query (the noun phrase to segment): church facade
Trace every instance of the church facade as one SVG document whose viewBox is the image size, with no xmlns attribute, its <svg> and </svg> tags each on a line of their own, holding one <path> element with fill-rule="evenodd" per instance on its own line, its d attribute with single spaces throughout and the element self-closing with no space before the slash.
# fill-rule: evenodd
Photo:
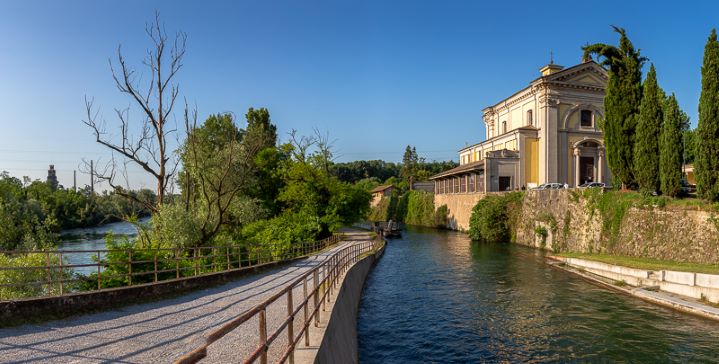
<svg viewBox="0 0 719 364">
<path fill-rule="evenodd" d="M 599 123 L 604 117 L 603 102 L 608 76 L 606 71 L 591 59 L 580 64 L 567 68 L 550 63 L 540 69 L 541 75 L 527 86 L 505 99 L 485 108 L 483 119 L 486 129 L 486 137 L 484 141 L 462 148 L 459 152 L 459 167 L 434 175 L 435 194 L 483 194 L 489 192 L 513 190 L 535 187 L 544 183 L 559 183 L 576 186 L 586 182 L 610 182 L 611 177 L 607 166 L 602 133 Z"/>
</svg>

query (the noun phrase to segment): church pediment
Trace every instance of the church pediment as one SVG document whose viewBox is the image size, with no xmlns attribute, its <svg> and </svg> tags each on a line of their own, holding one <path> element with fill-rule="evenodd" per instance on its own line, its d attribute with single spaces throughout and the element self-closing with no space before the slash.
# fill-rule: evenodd
<svg viewBox="0 0 719 364">
<path fill-rule="evenodd" d="M 605 87 L 608 80 L 607 72 L 600 66 L 594 62 L 590 61 L 552 74 L 543 78 L 545 82 L 565 84 L 570 85 L 594 87 Z"/>
</svg>

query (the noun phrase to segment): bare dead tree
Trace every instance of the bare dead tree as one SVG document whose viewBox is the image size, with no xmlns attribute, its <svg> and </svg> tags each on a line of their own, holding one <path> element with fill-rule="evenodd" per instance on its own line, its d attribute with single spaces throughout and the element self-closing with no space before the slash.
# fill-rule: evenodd
<svg viewBox="0 0 719 364">
<path fill-rule="evenodd" d="M 299 162 L 303 163 L 307 163 L 308 154 L 310 150 L 316 143 L 316 139 L 313 137 L 302 136 L 298 135 L 298 131 L 294 129 L 289 132 L 289 141 L 292 146 L 292 154 L 295 159 Z"/>
<path fill-rule="evenodd" d="M 142 77 L 138 77 L 135 70 L 128 66 L 121 47 L 118 46 L 116 64 L 109 60 L 113 80 L 118 90 L 129 97 L 132 104 L 139 108 L 141 115 L 135 123 L 131 123 L 130 107 L 115 110 L 120 134 L 116 136 L 109 134 L 106 127 L 106 122 L 99 117 L 99 112 L 94 107 L 94 100 L 85 98 L 86 118 L 83 122 L 91 128 L 98 143 L 110 149 L 114 155 L 119 155 L 125 162 L 116 164 L 114 156 L 104 170 L 96 174 L 97 178 L 105 182 L 119 194 L 132 199 L 131 194 L 125 193 L 116 180 L 118 169 L 126 169 L 127 165 L 136 165 L 156 179 L 157 200 L 155 205 L 143 203 L 154 212 L 165 200 L 165 196 L 173 185 L 179 161 L 175 158 L 167 143 L 169 136 L 177 131 L 176 125 L 168 125 L 179 93 L 179 86 L 174 82 L 177 74 L 182 67 L 186 48 L 186 34 L 182 32 L 175 33 L 174 41 L 170 41 L 160 21 L 160 14 L 156 12 L 154 22 L 146 25 L 146 32 L 152 43 L 142 63 L 149 69 L 151 77 L 148 83 L 142 84 Z M 139 134 L 133 135 L 135 128 L 139 129 Z"/>
<path fill-rule="evenodd" d="M 321 165 L 321 167 L 329 176 L 330 172 L 330 167 L 334 159 L 332 149 L 334 144 L 337 140 L 330 140 L 329 132 L 322 133 L 318 128 L 314 128 L 314 139 L 317 149 L 317 153 L 319 157 L 319 162 Z"/>
</svg>

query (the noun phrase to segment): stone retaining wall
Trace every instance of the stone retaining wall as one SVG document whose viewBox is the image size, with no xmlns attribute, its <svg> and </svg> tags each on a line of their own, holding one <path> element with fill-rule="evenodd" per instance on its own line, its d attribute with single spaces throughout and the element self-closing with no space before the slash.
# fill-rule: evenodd
<svg viewBox="0 0 719 364">
<path fill-rule="evenodd" d="M 363 287 L 366 277 L 375 263 L 383 253 L 384 247 L 379 251 L 366 257 L 351 267 L 346 273 L 336 299 L 319 348 L 313 363 L 359 363 L 356 326 L 357 322 L 357 315 Z"/>
<path fill-rule="evenodd" d="M 660 207 L 629 207 L 624 214 L 615 231 L 608 229 L 595 203 L 583 197 L 581 190 L 536 190 L 526 192 L 518 225 L 515 230 L 517 243 L 559 252 L 603 253 L 616 255 L 651 258 L 674 261 L 715 264 L 719 261 L 719 213 L 695 209 L 681 209 L 672 206 Z M 536 232 L 539 226 L 544 227 L 548 233 L 545 240 Z"/>
<path fill-rule="evenodd" d="M 481 193 L 458 193 L 454 194 L 434 194 L 434 203 L 435 209 L 445 204 L 448 208 L 447 219 L 447 228 L 451 229 L 464 231 L 469 230 L 469 223 L 473 208 L 481 198 L 485 195 Z"/>
</svg>

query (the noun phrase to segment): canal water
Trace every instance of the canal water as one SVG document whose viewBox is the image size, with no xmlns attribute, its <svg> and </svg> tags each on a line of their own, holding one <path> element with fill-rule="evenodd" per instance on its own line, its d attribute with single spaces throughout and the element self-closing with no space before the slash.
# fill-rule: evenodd
<svg viewBox="0 0 719 364">
<path fill-rule="evenodd" d="M 565 362 L 688 363 L 719 362 L 719 323 L 680 313 L 593 285 L 571 274 L 550 268 L 537 250 L 509 244 L 482 244 L 470 241 L 465 234 L 428 229 L 409 228 L 401 239 L 390 240 L 384 254 L 368 277 L 363 291 L 358 318 L 359 355 L 361 363 L 368 363 Z"/>
</svg>

